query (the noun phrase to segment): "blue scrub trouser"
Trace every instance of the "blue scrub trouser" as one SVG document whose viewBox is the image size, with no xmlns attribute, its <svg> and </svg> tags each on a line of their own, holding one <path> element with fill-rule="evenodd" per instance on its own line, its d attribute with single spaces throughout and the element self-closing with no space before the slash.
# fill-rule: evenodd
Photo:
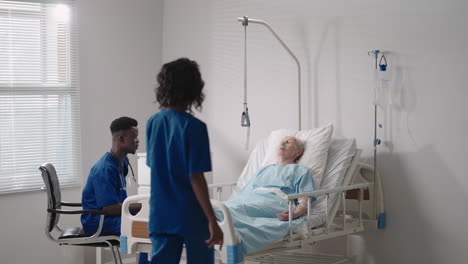
<svg viewBox="0 0 468 264">
<path fill-rule="evenodd" d="M 152 253 L 151 264 L 178 264 L 180 261 L 183 245 L 186 244 L 187 264 L 214 264 L 214 248 L 208 248 L 208 246 L 202 238 L 185 238 L 179 235 L 165 234 L 160 235 L 152 235 L 150 236 L 152 244 Z"/>
</svg>

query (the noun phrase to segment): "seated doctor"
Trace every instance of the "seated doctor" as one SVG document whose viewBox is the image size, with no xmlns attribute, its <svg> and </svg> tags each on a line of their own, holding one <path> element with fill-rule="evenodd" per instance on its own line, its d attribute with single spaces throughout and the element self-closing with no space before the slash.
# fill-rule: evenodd
<svg viewBox="0 0 468 264">
<path fill-rule="evenodd" d="M 86 183 L 82 193 L 82 205 L 84 210 L 103 210 L 106 215 L 104 219 L 103 228 L 100 234 L 109 235 L 107 234 L 120 235 L 122 202 L 127 198 L 125 178 L 128 172 L 129 161 L 126 154 L 135 154 L 139 144 L 137 122 L 135 119 L 128 117 L 120 117 L 112 122 L 110 126 L 112 137 L 112 147 L 110 151 L 106 153 L 95 163 L 90 172 Z M 82 214 L 81 219 L 82 225 L 85 233 L 90 234 L 97 232 L 99 224 L 100 215 L 92 214 Z M 135 215 L 141 208 L 141 204 L 132 204 L 130 207 L 130 212 Z"/>
<path fill-rule="evenodd" d="M 278 241 L 288 234 L 289 230 L 288 200 L 284 196 L 297 193 L 314 191 L 314 185 L 313 180 L 308 168 L 295 162 L 302 156 L 304 150 L 304 146 L 296 137 L 285 137 L 282 141 L 277 153 L 278 160 L 275 164 L 269 165 L 259 170 L 256 174 L 244 188 L 239 195 L 225 202 L 232 216 L 234 226 L 241 239 L 241 247 L 245 255 L 260 250 L 270 244 Z M 293 212 L 293 228 L 297 226 L 305 220 L 302 216 L 306 215 L 307 211 L 307 199 L 299 200 Z M 221 219 L 219 210 L 216 215 Z"/>
</svg>

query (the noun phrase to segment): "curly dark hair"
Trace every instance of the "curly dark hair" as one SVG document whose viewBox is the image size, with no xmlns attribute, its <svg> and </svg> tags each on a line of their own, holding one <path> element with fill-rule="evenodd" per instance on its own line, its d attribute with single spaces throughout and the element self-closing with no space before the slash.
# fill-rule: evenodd
<svg viewBox="0 0 468 264">
<path fill-rule="evenodd" d="M 202 79 L 197 62 L 190 60 L 187 58 L 179 58 L 177 60 L 164 64 L 157 76 L 158 85 L 155 89 L 156 99 L 160 106 L 160 108 L 169 107 L 183 107 L 187 112 L 192 112 L 192 106 L 199 111 L 201 111 L 205 96 L 203 92 L 204 82 Z"/>
</svg>

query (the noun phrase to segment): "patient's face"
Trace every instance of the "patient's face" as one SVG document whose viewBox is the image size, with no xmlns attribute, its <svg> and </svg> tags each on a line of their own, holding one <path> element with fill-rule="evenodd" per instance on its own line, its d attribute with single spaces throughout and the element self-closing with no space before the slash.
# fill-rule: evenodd
<svg viewBox="0 0 468 264">
<path fill-rule="evenodd" d="M 282 157 L 284 161 L 285 160 L 289 160 L 289 159 L 293 160 L 293 161 L 297 159 L 297 157 L 301 155 L 300 151 L 297 147 L 297 139 L 294 137 L 286 137 L 282 139 L 280 146 L 277 153 L 278 157 Z"/>
</svg>

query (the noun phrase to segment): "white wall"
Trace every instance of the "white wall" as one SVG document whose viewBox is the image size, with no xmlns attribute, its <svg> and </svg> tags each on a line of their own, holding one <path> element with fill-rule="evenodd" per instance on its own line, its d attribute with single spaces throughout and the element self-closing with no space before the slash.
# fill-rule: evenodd
<svg viewBox="0 0 468 264">
<path fill-rule="evenodd" d="M 126 115 L 138 119 L 140 146 L 138 152 L 145 152 L 145 129 L 146 121 L 152 113 L 156 111 L 154 88 L 156 74 L 161 66 L 162 37 L 162 1 L 145 0 L 133 1 L 117 0 L 99 1 L 79 0 L 80 24 L 80 58 L 81 80 L 81 108 L 84 174 L 86 174 L 94 163 L 111 147 L 111 140 L 109 128 L 111 121 L 118 117 Z M 132 160 L 136 170 L 136 161 Z"/>
<path fill-rule="evenodd" d="M 366 263 L 467 263 L 468 251 L 464 250 L 468 240 L 468 230 L 464 225 L 468 220 L 463 206 L 468 197 L 467 165 L 465 151 L 468 145 L 464 138 L 467 122 L 465 101 L 468 95 L 465 83 L 468 37 L 466 33 L 468 4 L 464 1 L 380 1 L 371 0 L 341 1 L 270 1 L 262 0 L 246 1 L 210 0 L 196 1 L 173 0 L 165 2 L 163 38 L 163 61 L 187 55 L 200 62 L 206 83 L 207 100 L 201 117 L 208 123 L 214 158 L 214 182 L 236 180 L 248 156 L 248 152 L 243 150 L 245 130 L 240 127 L 243 77 L 243 29 L 235 18 L 244 15 L 268 21 L 297 55 L 303 67 L 303 121 L 306 129 L 334 120 L 336 134 L 356 138 L 360 146 L 369 158 L 373 134 L 372 82 L 372 60 L 366 53 L 373 49 L 390 50 L 388 57 L 390 87 L 399 97 L 380 114 L 383 127 L 379 132 L 385 144 L 380 149 L 379 162 L 384 184 L 388 222 L 387 230 L 352 238 L 359 243 L 352 247 Z M 266 29 L 258 25 L 250 25 L 248 29 L 249 73 L 249 101 L 252 123 L 252 142 L 276 128 L 296 126 L 295 67 L 291 59 Z M 342 245 L 344 241 L 335 240 L 326 244 L 325 249 Z"/>
<path fill-rule="evenodd" d="M 110 148 L 110 138 L 109 125 L 112 120 L 122 115 L 126 115 L 136 118 L 140 123 L 140 151 L 145 151 L 144 128 L 148 117 L 155 111 L 153 88 L 155 81 L 155 74 L 161 66 L 162 34 L 162 18 L 163 0 L 147 0 L 131 1 L 119 0 L 77 0 L 79 16 L 81 89 L 81 105 L 82 149 L 84 181 L 93 163 Z M 85 257 L 81 247 L 61 247 L 47 240 L 44 233 L 46 201 L 46 193 L 38 192 L 4 195 L 0 197 L 0 206 L 3 215 L 0 228 L 0 262 L 12 264 L 36 263 L 69 264 L 94 263 L 94 250 L 88 250 Z M 62 196 L 65 201 L 81 201 L 81 188 L 63 189 Z M 63 226 L 80 226 L 79 218 L 64 216 Z M 136 165 L 136 159 L 131 162 Z"/>
<path fill-rule="evenodd" d="M 129 116 L 138 120 L 140 145 L 138 152 L 145 152 L 145 131 L 146 121 L 152 113 L 156 111 L 154 92 L 155 76 L 161 65 L 163 0 L 140 0 L 136 1 L 114 0 L 78 0 L 80 19 L 80 45 L 82 142 L 84 182 L 91 167 L 111 146 L 111 140 L 109 128 L 111 121 L 120 116 Z M 93 250 L 87 250 L 85 263 L 90 263 L 94 260 Z M 131 162 L 134 166 L 135 174 L 137 174 L 136 156 L 129 156 Z M 135 182 L 128 191 L 129 195 L 136 193 Z"/>
<path fill-rule="evenodd" d="M 0 228 L 0 263 L 7 263 L 17 264 L 28 263 L 54 263 L 72 264 L 83 263 L 83 255 L 81 250 L 75 250 L 70 248 L 60 247 L 47 239 L 45 233 L 45 228 L 47 201 L 46 193 L 41 191 L 33 192 L 4 195 L 0 197 L 0 207 L 2 211 L 2 218 Z M 62 191 L 62 197 L 68 201 L 80 201 L 81 194 L 75 189 L 68 189 Z M 59 221 L 63 221 L 64 225 L 73 226 L 80 223 L 75 221 L 70 216 L 65 216 Z M 39 170 L 36 177 L 40 177 Z"/>
</svg>

